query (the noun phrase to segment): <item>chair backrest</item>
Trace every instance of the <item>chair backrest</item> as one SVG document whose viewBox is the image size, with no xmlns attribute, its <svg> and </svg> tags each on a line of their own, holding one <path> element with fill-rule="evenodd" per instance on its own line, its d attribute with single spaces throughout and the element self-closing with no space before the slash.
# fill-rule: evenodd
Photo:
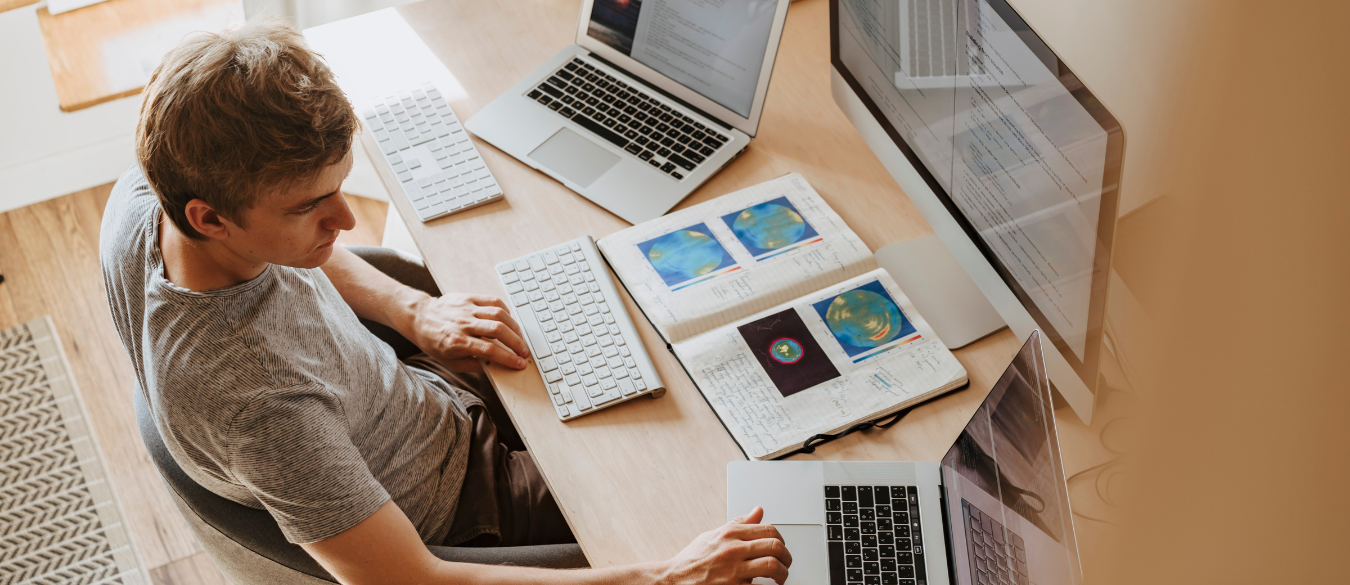
<svg viewBox="0 0 1350 585">
<path fill-rule="evenodd" d="M 257 561 L 269 564 L 274 563 L 308 576 L 329 582 L 337 582 L 314 559 L 299 546 L 287 541 L 275 521 L 268 512 L 245 506 L 219 496 L 196 483 L 184 472 L 170 454 L 158 431 L 143 393 L 139 388 L 134 388 L 135 408 L 139 430 L 148 452 L 168 487 L 191 510 L 184 510 L 185 515 L 191 512 L 205 525 L 238 546 L 237 550 L 225 551 L 207 549 L 208 553 L 221 565 L 221 556 L 227 555 L 237 562 L 240 555 L 257 554 Z M 198 538 L 206 545 L 221 540 L 197 534 Z"/>
<path fill-rule="evenodd" d="M 300 547 L 287 541 L 272 517 L 265 511 L 244 506 L 219 496 L 194 482 L 174 460 L 163 441 L 141 390 L 133 387 L 134 401 L 138 426 L 147 450 L 197 537 L 217 565 L 235 583 L 265 582 L 271 584 L 311 585 L 337 582 Z M 450 562 L 509 565 L 564 569 L 589 568 L 589 563 L 578 544 L 556 544 L 497 548 L 468 548 L 428 546 L 428 550 L 437 557 Z"/>
</svg>

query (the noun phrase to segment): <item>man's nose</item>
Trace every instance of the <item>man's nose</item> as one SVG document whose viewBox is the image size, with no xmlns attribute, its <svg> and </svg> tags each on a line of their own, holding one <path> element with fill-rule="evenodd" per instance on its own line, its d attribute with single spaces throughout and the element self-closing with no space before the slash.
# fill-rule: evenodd
<svg viewBox="0 0 1350 585">
<path fill-rule="evenodd" d="M 349 206 L 346 201 L 345 196 L 339 193 L 338 197 L 334 198 L 338 204 L 328 217 L 325 220 L 323 227 L 330 230 L 339 230 L 348 231 L 354 228 L 356 224 L 356 219 Z"/>
</svg>

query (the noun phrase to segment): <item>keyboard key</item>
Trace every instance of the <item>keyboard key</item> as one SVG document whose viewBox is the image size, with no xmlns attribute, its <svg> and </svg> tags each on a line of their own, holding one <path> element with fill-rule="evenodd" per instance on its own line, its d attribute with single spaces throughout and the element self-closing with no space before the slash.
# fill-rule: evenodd
<svg viewBox="0 0 1350 585">
<path fill-rule="evenodd" d="M 856 489 L 858 496 L 859 506 L 871 508 L 874 504 L 873 497 L 873 492 L 871 486 L 858 486 Z"/>
<path fill-rule="evenodd" d="M 603 125 L 586 118 L 581 117 L 577 117 L 572 120 L 602 138 L 622 148 L 627 145 L 628 139 L 610 130 Z"/>
<path fill-rule="evenodd" d="M 578 407 L 583 411 L 592 408 L 588 395 L 584 388 L 573 388 L 573 396 Z"/>
<path fill-rule="evenodd" d="M 676 165 L 683 166 L 684 170 L 694 170 L 694 163 L 683 157 L 678 154 L 671 153 L 670 157 L 670 161 L 676 163 Z"/>
</svg>

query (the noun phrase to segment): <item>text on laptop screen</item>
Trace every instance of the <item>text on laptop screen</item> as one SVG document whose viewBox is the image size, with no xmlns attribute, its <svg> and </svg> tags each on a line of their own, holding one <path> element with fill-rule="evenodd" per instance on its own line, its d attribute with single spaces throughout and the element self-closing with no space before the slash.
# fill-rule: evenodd
<svg viewBox="0 0 1350 585">
<path fill-rule="evenodd" d="M 587 35 L 601 42 L 744 117 L 750 114 L 777 4 L 776 0 L 595 0 L 587 29 Z"/>
<path fill-rule="evenodd" d="M 1037 332 L 1029 339 L 943 459 L 942 465 L 949 517 L 952 523 L 952 552 L 959 584 L 993 583 L 1070 585 L 1078 582 L 1078 562 L 1049 391 Z"/>
</svg>

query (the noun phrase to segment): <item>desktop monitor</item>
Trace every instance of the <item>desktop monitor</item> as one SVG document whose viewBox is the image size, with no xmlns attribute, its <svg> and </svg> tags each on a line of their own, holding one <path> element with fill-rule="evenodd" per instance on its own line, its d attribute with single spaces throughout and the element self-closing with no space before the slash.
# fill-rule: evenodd
<svg viewBox="0 0 1350 585">
<path fill-rule="evenodd" d="M 1084 85 L 1005 0 L 830 0 L 832 88 L 836 102 L 1005 323 L 1023 340 L 1039 328 L 1051 343 L 1045 352 L 1051 383 L 1084 421 L 1090 423 L 1102 344 L 1104 313 L 1124 147 L 1123 128 Z"/>
</svg>

